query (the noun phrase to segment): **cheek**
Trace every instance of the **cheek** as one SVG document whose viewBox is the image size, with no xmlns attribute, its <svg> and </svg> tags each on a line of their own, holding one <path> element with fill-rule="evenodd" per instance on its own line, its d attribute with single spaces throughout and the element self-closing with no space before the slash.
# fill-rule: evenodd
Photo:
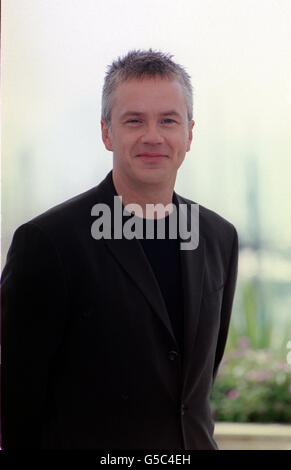
<svg viewBox="0 0 291 470">
<path fill-rule="evenodd" d="M 185 134 L 181 136 L 181 134 L 176 140 L 176 147 L 179 154 L 179 155 L 184 156 L 185 152 L 186 153 L 188 146 L 188 139 L 186 135 Z"/>
<path fill-rule="evenodd" d="M 130 155 L 134 154 L 135 149 L 139 148 L 138 147 L 139 141 L 139 137 L 140 137 L 137 133 L 133 133 L 124 137 L 122 141 L 122 146 L 125 153 Z"/>
<path fill-rule="evenodd" d="M 173 133 L 170 137 L 172 144 L 176 146 L 176 148 L 181 150 L 182 152 L 187 147 L 189 140 L 189 135 L 187 131 L 183 129 L 182 131 L 181 129 L 177 132 Z"/>
<path fill-rule="evenodd" d="M 117 154 L 122 154 L 122 150 L 124 147 L 124 136 L 121 134 L 117 132 L 115 132 L 112 136 L 111 140 L 114 152 Z"/>
<path fill-rule="evenodd" d="M 123 136 L 119 136 L 119 138 L 115 140 L 115 144 L 114 151 L 116 155 L 118 155 L 119 158 L 124 160 L 128 160 L 135 152 L 134 152 L 137 147 L 137 139 L 134 135 L 127 136 L 121 135 Z"/>
</svg>

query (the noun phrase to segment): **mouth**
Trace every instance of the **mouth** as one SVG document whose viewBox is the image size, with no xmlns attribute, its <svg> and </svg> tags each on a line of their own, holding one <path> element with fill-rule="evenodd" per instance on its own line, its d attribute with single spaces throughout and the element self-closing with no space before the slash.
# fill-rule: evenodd
<svg viewBox="0 0 291 470">
<path fill-rule="evenodd" d="M 164 154 L 152 153 L 141 153 L 136 155 L 136 157 L 139 157 L 149 159 L 155 159 L 164 158 L 168 158 L 168 156 Z"/>
</svg>

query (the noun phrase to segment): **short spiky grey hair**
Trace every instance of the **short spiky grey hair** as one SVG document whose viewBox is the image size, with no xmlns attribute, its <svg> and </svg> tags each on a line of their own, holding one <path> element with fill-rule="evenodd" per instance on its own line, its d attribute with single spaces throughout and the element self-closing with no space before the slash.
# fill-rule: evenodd
<svg viewBox="0 0 291 470">
<path fill-rule="evenodd" d="M 127 55 L 114 61 L 108 68 L 104 83 L 102 97 L 102 105 L 101 118 L 110 129 L 111 121 L 111 114 L 113 94 L 118 85 L 122 82 L 135 78 L 154 77 L 158 76 L 162 78 L 173 79 L 177 79 L 183 87 L 185 95 L 189 125 L 193 118 L 193 92 L 190 77 L 182 66 L 172 61 L 172 55 L 149 49 L 148 51 L 144 50 L 133 50 L 127 53 Z"/>
</svg>

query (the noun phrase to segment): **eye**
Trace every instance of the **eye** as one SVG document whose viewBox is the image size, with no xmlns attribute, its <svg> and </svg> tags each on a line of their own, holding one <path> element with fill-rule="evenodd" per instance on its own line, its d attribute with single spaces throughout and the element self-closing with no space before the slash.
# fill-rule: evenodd
<svg viewBox="0 0 291 470">
<path fill-rule="evenodd" d="M 127 123 L 134 124 L 142 122 L 140 120 L 136 119 L 132 119 L 125 122 Z"/>
<path fill-rule="evenodd" d="M 169 118 L 166 118 L 162 120 L 163 122 L 163 123 L 167 124 L 171 124 L 175 122 L 174 120 Z"/>
</svg>

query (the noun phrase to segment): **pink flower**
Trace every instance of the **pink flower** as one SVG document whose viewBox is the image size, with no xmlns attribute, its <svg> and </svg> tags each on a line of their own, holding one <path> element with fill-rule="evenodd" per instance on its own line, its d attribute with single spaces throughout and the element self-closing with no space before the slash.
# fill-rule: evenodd
<svg viewBox="0 0 291 470">
<path fill-rule="evenodd" d="M 246 351 L 249 347 L 250 342 L 249 338 L 244 336 L 245 337 L 240 337 L 238 340 L 238 346 L 241 351 Z"/>
<path fill-rule="evenodd" d="M 228 393 L 227 395 L 229 399 L 234 400 L 236 400 L 238 398 L 239 394 L 239 392 L 235 389 L 231 389 Z"/>
<path fill-rule="evenodd" d="M 248 373 L 248 378 L 256 382 L 263 382 L 266 380 L 267 380 L 273 376 L 274 372 L 271 370 L 262 370 L 256 371 L 258 370 L 253 370 Z"/>
</svg>

